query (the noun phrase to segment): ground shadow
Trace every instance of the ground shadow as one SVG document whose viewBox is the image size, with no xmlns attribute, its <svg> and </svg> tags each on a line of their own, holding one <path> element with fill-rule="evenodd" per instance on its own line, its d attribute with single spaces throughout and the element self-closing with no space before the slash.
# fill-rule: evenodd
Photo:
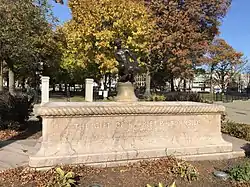
<svg viewBox="0 0 250 187">
<path fill-rule="evenodd" d="M 247 143 L 245 144 L 241 147 L 245 152 L 246 157 L 250 157 L 250 143 Z"/>
<path fill-rule="evenodd" d="M 248 115 L 246 113 L 240 112 L 235 112 L 235 113 L 243 115 Z"/>
<path fill-rule="evenodd" d="M 0 148 L 4 147 L 18 140 L 22 140 L 27 139 L 32 137 L 32 139 L 39 139 L 40 136 L 41 138 L 42 132 L 42 120 L 39 118 L 36 119 L 28 120 L 26 123 L 25 129 L 21 131 L 20 132 L 19 134 L 10 138 L 6 140 L 0 141 Z"/>
</svg>

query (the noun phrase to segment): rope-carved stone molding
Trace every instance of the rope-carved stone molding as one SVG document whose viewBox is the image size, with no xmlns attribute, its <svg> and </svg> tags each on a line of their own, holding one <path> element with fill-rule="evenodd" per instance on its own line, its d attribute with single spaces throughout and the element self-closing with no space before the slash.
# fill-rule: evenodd
<svg viewBox="0 0 250 187">
<path fill-rule="evenodd" d="M 38 108 L 38 115 L 43 116 L 94 116 L 127 115 L 144 115 L 151 114 L 149 115 L 166 114 L 200 114 L 215 113 L 219 113 L 221 114 L 225 112 L 225 107 L 223 106 L 211 105 L 204 105 L 196 106 L 198 105 L 182 106 L 152 106 L 154 105 L 148 106 L 128 106 L 124 105 L 126 106 L 76 106 L 78 107 L 70 106 L 45 107 Z"/>
</svg>

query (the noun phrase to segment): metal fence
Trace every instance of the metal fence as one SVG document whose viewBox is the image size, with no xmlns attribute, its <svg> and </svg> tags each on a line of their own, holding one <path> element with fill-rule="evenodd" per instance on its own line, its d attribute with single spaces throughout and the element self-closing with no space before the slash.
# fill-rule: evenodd
<svg viewBox="0 0 250 187">
<path fill-rule="evenodd" d="M 202 99 L 210 101 L 218 101 L 229 102 L 233 102 L 235 100 L 246 100 L 250 99 L 250 93 L 242 93 L 237 92 L 233 93 L 216 93 L 212 95 L 213 94 L 207 93 L 199 93 Z"/>
</svg>

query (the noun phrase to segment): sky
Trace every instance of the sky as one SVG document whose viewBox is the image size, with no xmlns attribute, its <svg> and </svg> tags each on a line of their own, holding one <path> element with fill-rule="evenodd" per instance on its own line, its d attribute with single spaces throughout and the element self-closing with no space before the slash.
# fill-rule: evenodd
<svg viewBox="0 0 250 187">
<path fill-rule="evenodd" d="M 240 52 L 243 52 L 245 56 L 249 59 L 250 59 L 250 23 L 248 22 L 250 18 L 250 13 L 249 9 L 250 5 L 250 0 L 233 0 L 231 7 L 227 15 L 224 19 L 220 28 L 220 33 L 221 31 L 220 37 L 221 37 L 227 41 L 233 48 Z M 69 9 L 67 6 L 67 0 L 65 0 L 65 5 L 55 4 L 53 0 L 49 0 L 51 1 L 53 6 L 53 11 L 56 17 L 58 17 L 60 21 L 60 23 L 62 23 L 70 19 L 71 19 L 71 14 Z"/>
<path fill-rule="evenodd" d="M 250 23 L 248 22 L 250 18 L 250 13 L 249 9 L 250 5 L 250 0 L 233 0 L 231 7 L 227 15 L 224 19 L 222 24 L 220 28 L 220 32 L 221 32 L 220 36 L 228 42 L 235 49 L 240 52 L 243 52 L 245 56 L 249 59 L 250 59 Z"/>
<path fill-rule="evenodd" d="M 64 0 L 64 5 L 58 4 L 55 3 L 54 0 L 49 0 L 49 3 L 52 4 L 53 8 L 53 12 L 56 17 L 60 19 L 59 20 L 61 24 L 66 21 L 71 19 L 71 14 L 70 10 L 67 5 L 68 1 L 67 3 L 68 0 Z"/>
</svg>

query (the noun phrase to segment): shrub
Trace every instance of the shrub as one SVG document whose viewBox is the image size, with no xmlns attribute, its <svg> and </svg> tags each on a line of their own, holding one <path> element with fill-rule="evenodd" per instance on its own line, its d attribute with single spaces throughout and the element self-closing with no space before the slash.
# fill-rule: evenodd
<svg viewBox="0 0 250 187">
<path fill-rule="evenodd" d="M 167 98 L 163 95 L 154 94 L 145 99 L 147 101 L 165 101 L 166 99 Z"/>
<path fill-rule="evenodd" d="M 200 94 L 192 92 L 167 92 L 169 93 L 159 94 L 153 94 L 150 96 L 146 98 L 142 97 L 141 99 L 143 100 L 150 101 L 184 101 L 197 102 L 201 102 L 212 103 L 212 102 L 207 100 L 203 100 Z"/>
<path fill-rule="evenodd" d="M 250 181 L 250 163 L 248 162 L 244 162 L 240 164 L 229 169 L 228 172 L 231 178 L 237 181 L 243 182 L 244 181 Z"/>
<path fill-rule="evenodd" d="M 11 124 L 15 124 L 15 129 L 17 124 L 17 123 L 22 124 L 28 119 L 33 108 L 32 103 L 32 99 L 29 99 L 27 94 L 18 94 L 12 95 L 7 92 L 3 92 L 1 93 L 0 94 L 0 119 L 1 121 L 0 128 L 11 128 L 10 126 L 6 125 L 9 122 L 11 122 Z"/>
<path fill-rule="evenodd" d="M 192 92 L 170 92 L 165 94 L 166 99 L 164 100 L 169 101 L 186 101 L 201 102 L 203 101 L 200 95 L 200 94 Z"/>
<path fill-rule="evenodd" d="M 223 121 L 221 128 L 222 133 L 228 134 L 237 138 L 244 139 L 248 141 L 250 141 L 250 126 L 246 124 L 242 124 L 228 121 L 224 122 Z"/>
<path fill-rule="evenodd" d="M 174 181 L 169 187 L 176 187 L 176 185 Z M 158 183 L 160 184 L 156 187 L 165 187 L 166 185 L 165 186 L 161 183 Z M 148 184 L 147 183 L 147 187 L 154 187 L 152 186 Z"/>
<path fill-rule="evenodd" d="M 198 179 L 198 170 L 192 165 L 184 161 L 177 161 L 177 165 L 173 167 L 173 173 L 176 174 L 180 175 L 181 177 L 182 178 L 189 181 L 190 182 Z"/>
<path fill-rule="evenodd" d="M 60 167 L 56 168 L 56 174 L 57 174 L 55 179 L 47 186 L 49 187 L 69 187 L 76 186 L 75 173 L 73 172 L 67 172 L 67 173 L 60 168 L 58 168 Z"/>
<path fill-rule="evenodd" d="M 221 123 L 227 122 L 226 121 L 226 117 L 227 115 L 225 111 L 221 116 Z"/>
</svg>

